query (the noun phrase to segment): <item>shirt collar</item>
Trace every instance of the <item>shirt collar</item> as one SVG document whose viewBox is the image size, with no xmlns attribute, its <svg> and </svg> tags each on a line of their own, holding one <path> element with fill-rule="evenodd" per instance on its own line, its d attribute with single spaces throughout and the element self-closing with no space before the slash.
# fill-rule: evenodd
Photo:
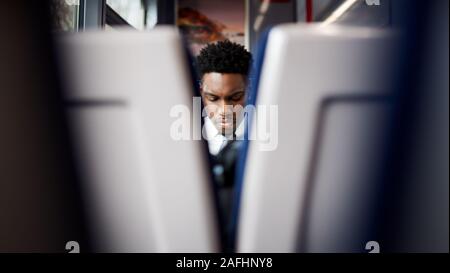
<svg viewBox="0 0 450 273">
<path fill-rule="evenodd" d="M 204 124 L 205 128 L 206 136 L 207 140 L 211 140 L 215 138 L 218 134 L 219 136 L 219 131 L 218 131 L 209 117 L 207 117 L 203 120 L 205 120 Z"/>
<path fill-rule="evenodd" d="M 219 135 L 220 135 L 220 133 L 214 125 L 212 121 L 209 117 L 205 117 L 205 121 L 204 123 L 207 140 L 211 140 Z M 236 139 L 238 139 L 244 135 L 245 122 L 244 121 L 245 119 L 243 118 L 237 127 L 234 134 L 236 137 Z M 228 137 L 232 139 L 232 136 Z"/>
</svg>

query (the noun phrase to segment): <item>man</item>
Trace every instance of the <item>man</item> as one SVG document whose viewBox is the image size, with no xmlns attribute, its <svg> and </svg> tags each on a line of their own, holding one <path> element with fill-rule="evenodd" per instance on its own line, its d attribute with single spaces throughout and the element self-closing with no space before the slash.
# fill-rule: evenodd
<svg viewBox="0 0 450 273">
<path fill-rule="evenodd" d="M 201 50 L 197 60 L 198 69 L 201 77 L 201 91 L 202 99 L 208 115 L 205 119 L 205 128 L 209 146 L 210 153 L 215 156 L 231 141 L 244 132 L 241 122 L 242 116 L 242 111 L 245 106 L 247 96 L 246 90 L 252 58 L 251 54 L 242 46 L 227 40 L 218 42 L 214 44 L 210 44 Z"/>
<path fill-rule="evenodd" d="M 201 80 L 201 94 L 207 115 L 204 122 L 206 136 L 213 164 L 213 173 L 219 188 L 219 195 L 222 213 L 225 224 L 225 241 L 230 231 L 229 223 L 231 211 L 236 160 L 242 141 L 238 141 L 244 132 L 244 127 L 242 119 L 243 110 L 246 104 L 248 77 L 252 61 L 252 56 L 243 46 L 226 40 L 211 44 L 202 49 L 197 59 L 197 64 Z M 231 250 L 232 245 L 226 240 L 226 250 Z"/>
</svg>

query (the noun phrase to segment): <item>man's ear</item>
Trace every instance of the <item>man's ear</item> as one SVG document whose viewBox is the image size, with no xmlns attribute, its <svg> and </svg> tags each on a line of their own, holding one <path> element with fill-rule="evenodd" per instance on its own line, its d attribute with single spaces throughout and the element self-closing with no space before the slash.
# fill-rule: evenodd
<svg viewBox="0 0 450 273">
<path fill-rule="evenodd" d="M 201 95 L 202 93 L 203 95 L 203 80 L 201 79 L 197 81 L 198 87 Z"/>
</svg>

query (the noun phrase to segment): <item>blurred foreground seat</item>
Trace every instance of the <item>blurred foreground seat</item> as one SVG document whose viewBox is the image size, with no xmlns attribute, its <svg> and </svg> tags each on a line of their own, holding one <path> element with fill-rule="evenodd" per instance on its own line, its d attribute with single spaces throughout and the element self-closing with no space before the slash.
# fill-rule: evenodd
<svg viewBox="0 0 450 273">
<path fill-rule="evenodd" d="M 206 158 L 201 141 L 176 141 L 170 135 L 171 126 L 175 119 L 169 115 L 173 106 L 182 105 L 192 113 L 193 84 L 180 37 L 175 29 L 162 27 L 146 33 L 126 30 L 89 32 L 61 37 L 59 41 L 67 70 L 65 75 L 68 83 L 68 91 L 65 97 L 73 131 L 78 165 L 81 171 L 96 252 L 214 252 L 219 250 L 217 218 L 213 198 L 212 186 L 209 180 Z"/>
<path fill-rule="evenodd" d="M 377 176 L 380 170 L 393 103 L 390 87 L 393 67 L 390 63 L 395 47 L 394 34 L 386 30 L 366 28 L 292 24 L 275 27 L 269 33 L 263 54 L 264 60 L 259 72 L 259 86 L 252 91 L 251 97 L 256 99 L 256 111 L 250 124 L 250 140 L 243 151 L 246 161 L 245 169 L 241 162 L 237 180 L 242 189 L 237 230 L 237 252 L 363 252 L 367 241 L 371 241 L 369 234 L 375 198 Z M 260 132 L 267 132 L 268 138 Z"/>
</svg>

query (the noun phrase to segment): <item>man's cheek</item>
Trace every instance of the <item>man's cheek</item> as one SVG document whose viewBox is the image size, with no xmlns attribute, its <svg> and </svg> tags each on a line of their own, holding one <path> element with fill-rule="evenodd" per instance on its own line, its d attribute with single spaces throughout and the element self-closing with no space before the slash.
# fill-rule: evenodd
<svg viewBox="0 0 450 273">
<path fill-rule="evenodd" d="M 203 116 L 206 116 L 212 119 L 216 116 L 217 116 L 216 113 L 218 109 L 219 108 L 215 105 L 211 103 L 204 103 L 205 107 L 203 111 Z"/>
<path fill-rule="evenodd" d="M 218 112 L 211 111 L 208 115 L 210 119 L 214 119 L 214 120 L 218 118 L 216 117 L 220 116 L 216 113 Z"/>
<path fill-rule="evenodd" d="M 236 120 L 240 120 L 242 117 L 244 113 L 244 108 L 243 104 L 239 104 L 234 107 L 234 117 Z"/>
</svg>

